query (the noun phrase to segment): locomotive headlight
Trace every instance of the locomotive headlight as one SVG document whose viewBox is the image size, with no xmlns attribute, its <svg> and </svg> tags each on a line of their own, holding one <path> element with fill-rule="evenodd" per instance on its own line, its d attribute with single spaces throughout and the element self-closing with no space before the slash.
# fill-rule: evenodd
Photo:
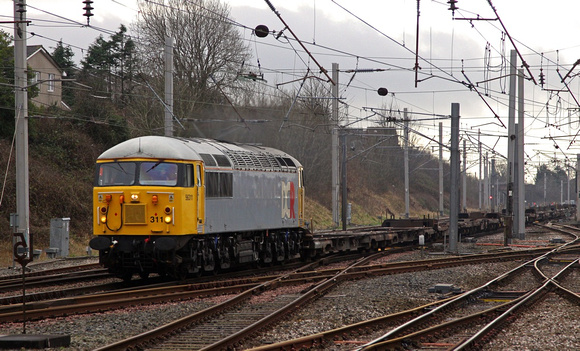
<svg viewBox="0 0 580 351">
<path fill-rule="evenodd" d="M 100 217 L 101 224 L 102 223 L 106 223 L 107 219 L 108 218 L 104 215 Z"/>
<path fill-rule="evenodd" d="M 139 193 L 132 193 L 131 196 L 131 202 L 139 202 Z"/>
<path fill-rule="evenodd" d="M 170 224 L 172 220 L 172 217 L 170 216 L 166 216 L 165 215 L 164 220 L 166 224 Z"/>
<path fill-rule="evenodd" d="M 165 214 L 166 214 L 168 215 L 172 213 L 172 209 L 168 206 L 167 207 L 166 206 L 164 210 Z"/>
<path fill-rule="evenodd" d="M 152 195 L 152 199 L 151 200 L 153 204 L 157 204 L 158 202 L 158 195 Z"/>
</svg>

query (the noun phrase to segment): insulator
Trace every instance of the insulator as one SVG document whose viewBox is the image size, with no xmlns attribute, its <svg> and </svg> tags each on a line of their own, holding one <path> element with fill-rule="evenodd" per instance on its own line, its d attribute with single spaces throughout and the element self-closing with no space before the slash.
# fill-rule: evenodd
<svg viewBox="0 0 580 351">
<path fill-rule="evenodd" d="M 94 8 L 90 5 L 94 2 L 91 0 L 83 0 L 83 2 L 85 5 L 85 7 L 83 8 L 85 11 L 86 12 L 82 15 L 86 17 L 87 17 L 87 24 L 89 24 L 90 18 L 90 17 L 94 15 L 91 12 Z"/>
<path fill-rule="evenodd" d="M 16 3 L 17 8 L 16 11 L 17 12 L 22 15 L 23 13 L 27 11 L 25 7 L 25 5 L 22 0 L 18 0 Z"/>
<path fill-rule="evenodd" d="M 454 12 L 459 9 L 456 5 L 456 3 L 459 1 L 457 0 L 450 0 L 446 2 L 450 5 L 449 9 L 447 9 L 452 11 L 452 15 L 454 16 Z"/>
<path fill-rule="evenodd" d="M 543 73 L 543 69 L 540 69 L 539 82 L 539 84 L 543 87 L 545 83 L 545 75 Z"/>
</svg>

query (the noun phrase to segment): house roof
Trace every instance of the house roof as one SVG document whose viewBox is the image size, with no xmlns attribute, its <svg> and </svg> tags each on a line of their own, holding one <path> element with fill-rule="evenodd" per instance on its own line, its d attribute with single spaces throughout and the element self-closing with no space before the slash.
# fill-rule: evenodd
<svg viewBox="0 0 580 351">
<path fill-rule="evenodd" d="M 53 58 L 51 54 L 41 45 L 31 45 L 27 46 L 27 61 L 32 57 L 38 54 L 40 54 L 46 57 L 51 63 L 54 67 L 58 68 L 61 73 L 65 72 L 64 71 Z"/>
</svg>

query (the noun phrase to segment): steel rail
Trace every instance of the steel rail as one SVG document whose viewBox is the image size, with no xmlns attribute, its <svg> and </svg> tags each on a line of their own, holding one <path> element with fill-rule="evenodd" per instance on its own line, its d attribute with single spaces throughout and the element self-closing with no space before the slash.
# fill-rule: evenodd
<svg viewBox="0 0 580 351">
<path fill-rule="evenodd" d="M 418 324 L 458 302 L 471 296 L 473 296 L 487 288 L 507 278 L 515 272 L 523 269 L 533 264 L 537 261 L 544 259 L 554 252 L 558 252 L 574 244 L 578 241 L 578 237 L 571 233 L 568 234 L 576 236 L 576 239 L 568 243 L 553 248 L 548 252 L 525 263 L 497 277 L 485 284 L 461 295 L 412 320 L 405 323 L 395 328 L 378 338 L 367 343 L 356 349 L 358 351 L 375 349 L 373 345 L 383 343 L 389 339 L 393 339 L 405 334 L 405 330 L 411 329 Z"/>
<path fill-rule="evenodd" d="M 191 325 L 211 316 L 233 307 L 251 298 L 253 295 L 278 286 L 282 281 L 290 276 L 290 274 L 286 274 L 256 286 L 250 288 L 232 298 L 221 303 L 180 319 L 160 327 L 132 337 L 99 348 L 94 351 L 100 351 L 123 350 L 140 345 L 148 345 L 155 342 L 160 339 L 179 330 L 184 329 Z M 361 261 L 367 262 L 371 257 L 361 259 Z"/>
<path fill-rule="evenodd" d="M 107 292 L 81 296 L 65 297 L 52 300 L 38 301 L 27 304 L 28 319 L 38 319 L 48 316 L 59 316 L 74 313 L 89 313 L 121 307 L 125 304 L 135 305 L 151 303 L 160 303 L 216 295 L 237 293 L 249 288 L 279 277 L 280 276 L 265 276 L 228 281 L 177 285 L 179 286 L 163 286 L 141 289 L 123 289 L 116 292 Z M 540 254 L 543 250 L 530 250 L 488 255 L 478 255 L 417 261 L 408 261 L 387 263 L 376 265 L 361 265 L 370 260 L 368 258 L 341 275 L 342 280 L 347 279 L 351 280 L 384 275 L 445 268 L 455 266 L 524 258 Z M 296 272 L 289 273 L 287 278 L 278 284 L 283 285 L 291 285 L 310 281 L 315 282 L 330 278 L 341 272 L 341 268 L 310 271 Z M 19 318 L 17 314 L 11 313 L 23 310 L 21 302 L 8 305 L 0 306 L 0 322 Z M 316 263 L 308 267 L 314 267 Z"/>
<path fill-rule="evenodd" d="M 462 350 L 471 348 L 478 342 L 491 333 L 494 333 L 503 322 L 510 316 L 514 314 L 523 307 L 532 305 L 544 295 L 548 293 L 552 287 L 563 288 L 554 280 L 557 278 L 574 265 L 578 263 L 580 259 L 576 259 L 565 267 L 553 277 L 548 279 L 543 285 L 531 293 L 527 294 L 525 298 L 520 300 L 509 309 L 489 323 L 474 335 L 468 339 L 455 346 L 452 350 Z M 574 293 L 572 295 L 579 299 L 580 297 Z M 566 292 L 570 292 L 568 289 L 562 289 Z"/>
</svg>

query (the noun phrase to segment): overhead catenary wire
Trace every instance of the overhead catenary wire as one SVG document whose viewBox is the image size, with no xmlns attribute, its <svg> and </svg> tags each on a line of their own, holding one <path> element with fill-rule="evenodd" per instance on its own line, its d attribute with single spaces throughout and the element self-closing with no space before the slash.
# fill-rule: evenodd
<svg viewBox="0 0 580 351">
<path fill-rule="evenodd" d="M 352 88 L 358 89 L 360 88 L 356 85 L 358 84 L 352 84 L 348 87 L 352 89 L 354 89 Z M 402 100 L 401 97 L 403 96 L 399 96 L 397 97 L 400 101 L 404 101 L 404 97 Z M 317 46 L 318 47 L 322 47 L 316 43 L 313 42 L 312 44 Z M 353 79 L 351 83 L 356 83 L 356 79 L 355 81 L 353 76 Z M 492 99 L 501 99 L 498 97 L 492 97 Z M 365 59 L 360 56 L 357 55 L 357 57 L 361 57 L 361 59 Z M 352 106 L 352 103 L 351 106 L 352 107 L 356 108 L 356 106 Z M 396 93 L 399 95 L 402 93 Z M 260 43 L 261 45 L 263 44 L 261 43 Z M 275 71 L 277 70 L 272 70 Z M 541 105 L 540 103 L 539 105 Z"/>
</svg>

